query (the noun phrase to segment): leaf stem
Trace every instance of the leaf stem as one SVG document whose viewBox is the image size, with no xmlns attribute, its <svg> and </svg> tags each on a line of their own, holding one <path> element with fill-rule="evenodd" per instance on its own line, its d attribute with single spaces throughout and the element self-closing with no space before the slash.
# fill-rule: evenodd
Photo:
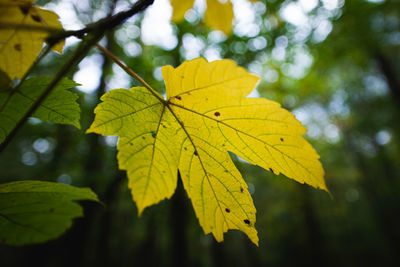
<svg viewBox="0 0 400 267">
<path fill-rule="evenodd" d="M 157 98 L 163 103 L 167 102 L 161 97 L 157 91 L 156 91 L 143 79 L 133 70 L 130 68 L 124 63 L 116 56 L 110 51 L 104 47 L 98 44 L 96 44 L 97 48 L 116 63 L 118 65 L 128 74 L 133 77 L 148 90 Z"/>
</svg>

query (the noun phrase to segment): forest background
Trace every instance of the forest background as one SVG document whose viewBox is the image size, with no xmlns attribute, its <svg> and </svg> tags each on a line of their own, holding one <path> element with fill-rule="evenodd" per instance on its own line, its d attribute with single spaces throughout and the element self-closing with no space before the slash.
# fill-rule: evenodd
<svg viewBox="0 0 400 267">
<path fill-rule="evenodd" d="M 79 96 L 82 129 L 30 119 L 0 156 L 1 182 L 46 178 L 51 181 L 92 188 L 105 206 L 84 201 L 85 217 L 78 219 L 61 238 L 43 244 L 20 247 L 0 246 L 1 266 L 21 266 L 36 262 L 41 266 L 111 266 L 177 266 L 181 264 L 193 266 L 288 266 L 396 266 L 400 244 L 400 146 L 400 68 L 400 0 L 303 0 L 293 1 L 265 0 L 256 2 L 233 0 L 235 17 L 233 32 L 227 36 L 206 26 L 202 19 L 206 1 L 196 1 L 195 7 L 185 15 L 185 20 L 177 24 L 170 24 L 172 10 L 168 0 L 156 0 L 145 12 L 135 15 L 103 38 L 100 42 L 163 94 L 165 88 L 161 75 L 161 65 L 177 66 L 184 61 L 201 56 L 210 61 L 223 58 L 231 58 L 262 79 L 253 95 L 275 100 L 295 114 L 308 130 L 306 137 L 319 153 L 326 172 L 326 182 L 333 196 L 285 178 L 268 173 L 233 156 L 235 163 L 245 178 L 257 209 L 257 227 L 260 239 L 260 248 L 255 247 L 240 231 L 226 233 L 224 243 L 216 243 L 212 236 L 203 233 L 180 183 L 173 199 L 149 208 L 139 218 L 127 186 L 126 174 L 116 168 L 116 138 L 84 133 L 93 120 L 93 110 L 102 95 L 110 89 L 131 87 L 135 81 L 95 48 L 68 76 L 81 85 L 73 89 Z M 129 8 L 131 1 L 76 0 L 40 1 L 36 3 L 57 12 L 65 29 L 76 30 L 107 15 Z M 62 55 L 54 53 L 47 56 L 31 75 L 54 75 L 54 69 L 66 62 L 78 45 L 80 39 L 69 37 Z"/>
</svg>

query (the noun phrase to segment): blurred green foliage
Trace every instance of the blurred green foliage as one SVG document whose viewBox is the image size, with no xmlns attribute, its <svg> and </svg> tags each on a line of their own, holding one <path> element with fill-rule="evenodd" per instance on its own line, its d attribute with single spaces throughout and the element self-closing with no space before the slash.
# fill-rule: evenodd
<svg viewBox="0 0 400 267">
<path fill-rule="evenodd" d="M 86 218 L 77 220 L 73 227 L 60 239 L 40 245 L 17 248 L 0 246 L 1 266 L 16 266 L 37 263 L 41 266 L 133 266 L 290 266 L 397 266 L 400 248 L 400 129 L 400 2 L 396 0 L 348 0 L 294 1 L 264 0 L 250 5 L 251 22 L 238 20 L 232 36 L 227 37 L 206 28 L 200 17 L 201 7 L 187 13 L 187 20 L 171 27 L 172 45 L 152 45 L 144 37 L 146 31 L 156 31 L 163 25 L 144 26 L 147 15 L 138 15 L 104 38 L 103 44 L 162 93 L 164 89 L 159 70 L 162 65 L 170 64 L 176 66 L 184 60 L 199 56 L 209 58 L 231 58 L 263 78 L 257 90 L 260 95 L 280 102 L 297 116 L 308 129 L 307 137 L 319 153 L 326 171 L 326 180 L 333 196 L 332 200 L 327 194 L 282 177 L 269 174 L 240 160 L 235 162 L 248 183 L 257 209 L 257 227 L 260 238 L 260 248 L 255 247 L 238 231 L 228 232 L 222 244 L 203 234 L 180 184 L 173 199 L 150 208 L 139 218 L 127 187 L 125 173 L 118 171 L 115 156 L 115 139 L 83 134 L 93 119 L 93 109 L 102 94 L 123 84 L 137 85 L 94 48 L 86 63 L 81 63 L 69 76 L 73 79 L 93 62 L 101 70 L 90 74 L 97 82 L 93 91 L 78 91 L 82 112 L 82 131 L 70 127 L 30 120 L 0 157 L 1 182 L 13 181 L 17 176 L 23 179 L 37 179 L 48 176 L 49 180 L 75 185 L 91 187 L 105 204 L 105 208 L 85 203 Z M 110 12 L 112 1 L 72 1 L 76 18 L 83 23 L 89 23 Z M 50 75 L 68 58 L 75 45 L 71 44 L 62 55 L 50 55 L 32 75 Z M 65 1 L 51 1 L 50 6 L 62 5 Z M 128 5 L 122 0 L 118 0 L 117 9 Z M 245 12 L 244 8 L 236 8 L 235 13 Z M 235 6 L 244 1 L 236 0 Z"/>
</svg>

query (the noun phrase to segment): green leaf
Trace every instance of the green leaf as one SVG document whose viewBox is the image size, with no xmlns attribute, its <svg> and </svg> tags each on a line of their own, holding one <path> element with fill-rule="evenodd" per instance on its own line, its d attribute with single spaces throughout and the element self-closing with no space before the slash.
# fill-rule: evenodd
<svg viewBox="0 0 400 267">
<path fill-rule="evenodd" d="M 5 91 L 10 89 L 11 87 L 11 81 L 8 75 L 0 69 L 0 91 Z"/>
<path fill-rule="evenodd" d="M 16 90 L 0 91 L 0 142 L 3 142 L 6 137 L 11 131 L 17 123 L 26 113 L 33 104 L 40 96 L 46 88 L 53 78 L 50 77 L 37 77 L 26 80 L 20 88 Z M 63 124 L 70 124 L 80 129 L 80 108 L 76 100 L 79 97 L 66 89 L 79 85 L 73 81 L 63 78 L 43 102 L 32 116 L 45 121 Z"/>
<path fill-rule="evenodd" d="M 56 238 L 66 231 L 71 225 L 74 218 L 83 217 L 83 211 L 81 206 L 74 201 L 83 200 L 99 201 L 95 193 L 88 188 L 79 188 L 67 185 L 52 182 L 34 181 L 19 181 L 4 184 L 0 184 L 0 243 L 12 245 L 20 245 L 44 242 L 48 240 Z"/>
</svg>

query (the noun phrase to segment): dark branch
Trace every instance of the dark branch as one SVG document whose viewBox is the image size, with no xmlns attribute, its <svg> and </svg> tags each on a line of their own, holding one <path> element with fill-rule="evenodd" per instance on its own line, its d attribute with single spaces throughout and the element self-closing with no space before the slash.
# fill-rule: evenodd
<svg viewBox="0 0 400 267">
<path fill-rule="evenodd" d="M 47 42 L 50 44 L 59 42 L 61 40 L 66 38 L 70 36 L 74 36 L 81 39 L 87 34 L 92 32 L 98 29 L 102 29 L 105 31 L 113 29 L 121 24 L 126 20 L 136 14 L 144 10 L 149 6 L 153 4 L 154 0 L 138 0 L 129 10 L 120 12 L 112 16 L 106 17 L 94 23 L 88 25 L 84 28 L 79 30 L 73 31 L 65 31 L 60 33 L 54 34 L 47 38 Z"/>
</svg>

